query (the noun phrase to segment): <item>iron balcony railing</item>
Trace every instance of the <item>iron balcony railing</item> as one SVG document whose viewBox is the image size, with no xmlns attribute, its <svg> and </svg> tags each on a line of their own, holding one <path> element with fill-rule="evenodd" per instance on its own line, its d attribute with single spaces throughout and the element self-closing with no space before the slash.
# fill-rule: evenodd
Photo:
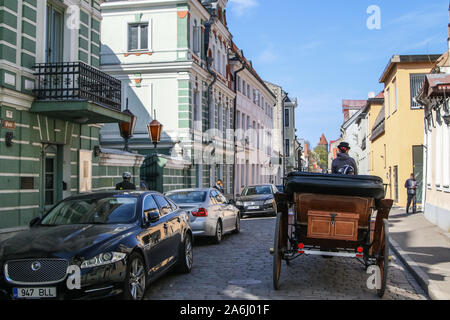
<svg viewBox="0 0 450 320">
<path fill-rule="evenodd" d="M 113 110 L 121 111 L 121 81 L 97 69 L 82 62 L 64 62 L 60 63 L 43 63 L 35 65 L 37 80 L 37 87 L 34 91 L 37 100 L 56 101 L 89 101 Z"/>
</svg>

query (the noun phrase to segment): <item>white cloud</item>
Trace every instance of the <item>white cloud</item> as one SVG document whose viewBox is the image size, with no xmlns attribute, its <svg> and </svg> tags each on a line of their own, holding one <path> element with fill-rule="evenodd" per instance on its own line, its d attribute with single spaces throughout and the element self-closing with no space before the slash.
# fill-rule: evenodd
<svg viewBox="0 0 450 320">
<path fill-rule="evenodd" d="M 274 51 L 274 46 L 273 44 L 269 44 L 267 48 L 262 51 L 259 55 L 256 60 L 259 63 L 271 63 L 275 62 L 278 58 Z"/>
<path fill-rule="evenodd" d="M 231 10 L 239 16 L 240 16 L 244 15 L 247 10 L 258 5 L 258 4 L 257 0 L 230 0 L 229 2 Z"/>
</svg>

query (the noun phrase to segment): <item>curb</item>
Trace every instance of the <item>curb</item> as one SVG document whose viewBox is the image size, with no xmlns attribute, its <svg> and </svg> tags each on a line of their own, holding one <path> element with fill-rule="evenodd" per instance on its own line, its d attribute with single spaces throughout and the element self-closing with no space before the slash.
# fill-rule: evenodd
<svg viewBox="0 0 450 320">
<path fill-rule="evenodd" d="M 450 298 L 449 294 L 442 292 L 436 285 L 432 283 L 427 275 L 414 260 L 410 258 L 406 252 L 399 246 L 397 242 L 390 237 L 390 247 L 401 261 L 405 265 L 408 270 L 413 276 L 422 288 L 432 300 L 449 300 Z"/>
</svg>

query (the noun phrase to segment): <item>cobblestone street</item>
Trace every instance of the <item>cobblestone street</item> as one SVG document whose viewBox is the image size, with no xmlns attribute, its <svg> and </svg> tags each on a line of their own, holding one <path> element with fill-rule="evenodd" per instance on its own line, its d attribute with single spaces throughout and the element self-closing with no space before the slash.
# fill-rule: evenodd
<svg viewBox="0 0 450 320">
<path fill-rule="evenodd" d="M 172 273 L 158 280 L 150 285 L 146 294 L 146 299 L 172 299 L 176 300 L 187 299 L 192 300 L 221 299 L 281 299 L 285 300 L 292 299 L 379 299 L 375 291 L 367 289 L 366 284 L 368 276 L 359 262 L 355 260 L 335 257 L 331 259 L 325 259 L 319 256 L 299 257 L 288 266 L 283 262 L 281 278 L 281 290 L 275 291 L 272 286 L 272 264 L 273 258 L 268 249 L 273 246 L 275 218 L 257 218 L 241 220 L 241 233 L 226 236 L 220 245 L 214 245 L 203 239 L 196 241 L 194 249 L 194 265 L 190 274 L 184 275 Z M 383 299 L 403 300 L 408 299 L 429 299 L 411 275 L 405 269 L 399 260 L 393 255 L 390 265 L 387 289 Z"/>
</svg>

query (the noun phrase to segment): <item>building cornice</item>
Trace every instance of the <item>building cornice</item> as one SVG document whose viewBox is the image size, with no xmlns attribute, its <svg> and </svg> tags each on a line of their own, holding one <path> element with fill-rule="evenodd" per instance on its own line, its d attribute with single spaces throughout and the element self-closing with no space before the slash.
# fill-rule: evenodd
<svg viewBox="0 0 450 320">
<path fill-rule="evenodd" d="M 24 110 L 28 110 L 30 109 L 33 102 L 35 100 L 33 96 L 19 92 L 19 91 L 14 90 L 3 87 L 0 87 L 0 105 L 5 105 L 13 107 L 17 109 Z"/>
</svg>

